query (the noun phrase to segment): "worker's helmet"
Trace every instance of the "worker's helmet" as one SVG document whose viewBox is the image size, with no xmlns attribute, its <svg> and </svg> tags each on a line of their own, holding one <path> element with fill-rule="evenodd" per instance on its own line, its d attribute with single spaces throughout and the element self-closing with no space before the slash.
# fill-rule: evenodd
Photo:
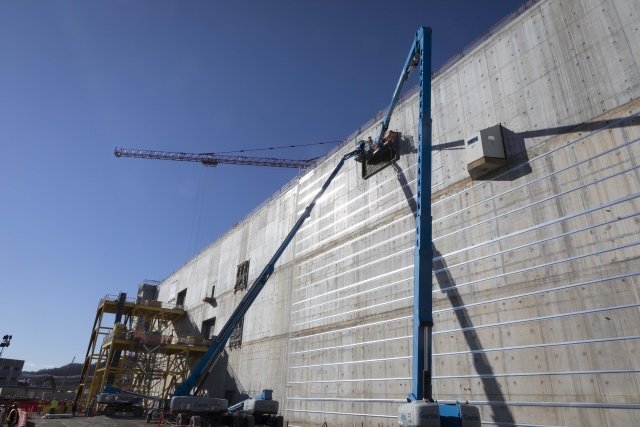
<svg viewBox="0 0 640 427">
<path fill-rule="evenodd" d="M 13 405 L 13 406 L 17 406 L 20 404 L 18 402 L 14 402 Z"/>
</svg>

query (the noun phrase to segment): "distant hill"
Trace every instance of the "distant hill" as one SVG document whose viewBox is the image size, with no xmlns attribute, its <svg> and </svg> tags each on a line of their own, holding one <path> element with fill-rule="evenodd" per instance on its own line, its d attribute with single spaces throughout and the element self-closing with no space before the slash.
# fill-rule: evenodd
<svg viewBox="0 0 640 427">
<path fill-rule="evenodd" d="M 68 374 L 70 376 L 80 375 L 83 365 L 79 363 L 75 363 L 71 364 L 68 364 L 61 367 L 53 368 L 43 369 L 36 371 L 22 371 L 23 376 L 45 375 L 64 376 Z"/>
<path fill-rule="evenodd" d="M 56 384 L 56 388 L 60 388 L 64 381 L 64 390 L 72 390 L 76 389 L 79 381 L 83 365 L 78 363 L 72 363 L 60 367 L 54 368 L 43 369 L 35 371 L 23 371 L 19 379 L 28 379 L 31 385 L 36 386 L 48 386 L 49 383 L 41 384 L 42 380 L 48 376 L 52 375 Z M 91 367 L 89 372 L 94 372 L 95 364 Z"/>
</svg>

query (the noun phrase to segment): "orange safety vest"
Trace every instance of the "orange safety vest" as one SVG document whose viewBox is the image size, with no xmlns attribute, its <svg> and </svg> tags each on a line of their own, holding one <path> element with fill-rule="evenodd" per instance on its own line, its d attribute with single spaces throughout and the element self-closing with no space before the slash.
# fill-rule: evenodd
<svg viewBox="0 0 640 427">
<path fill-rule="evenodd" d="M 17 408 L 12 408 L 9 413 L 7 420 L 10 423 L 17 423 L 19 419 L 19 413 Z"/>
</svg>

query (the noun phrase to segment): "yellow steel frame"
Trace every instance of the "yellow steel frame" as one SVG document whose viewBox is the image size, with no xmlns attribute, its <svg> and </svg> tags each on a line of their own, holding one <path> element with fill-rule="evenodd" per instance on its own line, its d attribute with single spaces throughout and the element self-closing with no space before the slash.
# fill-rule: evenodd
<svg viewBox="0 0 640 427">
<path fill-rule="evenodd" d="M 102 299 L 99 303 L 76 396 L 76 402 L 83 408 L 107 385 L 142 394 L 165 398 L 171 395 L 177 383 L 184 381 L 190 373 L 188 362 L 192 357 L 196 364 L 206 351 L 207 347 L 165 342 L 147 344 L 134 333 L 129 333 L 124 336 L 114 336 L 113 328 L 101 325 L 105 313 L 115 314 L 117 309 L 117 297 L 108 297 Z M 181 309 L 149 306 L 125 301 L 123 313 L 126 328 L 136 330 L 136 326 L 144 322 L 146 332 L 162 332 L 165 328 L 185 315 L 185 311 Z M 102 345 L 98 340 L 102 336 Z"/>
</svg>

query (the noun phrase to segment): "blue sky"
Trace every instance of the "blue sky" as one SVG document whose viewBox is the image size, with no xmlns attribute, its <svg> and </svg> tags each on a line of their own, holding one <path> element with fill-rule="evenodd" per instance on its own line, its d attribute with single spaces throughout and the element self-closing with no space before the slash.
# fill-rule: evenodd
<svg viewBox="0 0 640 427">
<path fill-rule="evenodd" d="M 13 340 L 3 357 L 26 359 L 28 371 L 83 360 L 98 302 L 105 294 L 134 293 L 142 279 L 163 279 L 296 175 L 298 171 L 226 165 L 207 169 L 198 164 L 114 158 L 113 149 L 119 147 L 196 152 L 210 152 L 342 140 L 388 104 L 416 29 L 421 25 L 433 27 L 433 67 L 438 67 L 522 3 L 518 0 L 376 1 L 188 1 L 67 1 L 51 2 L 0 2 L 0 335 L 13 334 Z M 329 150 L 328 146 L 317 146 L 263 153 L 284 158 L 313 158 Z"/>
</svg>

